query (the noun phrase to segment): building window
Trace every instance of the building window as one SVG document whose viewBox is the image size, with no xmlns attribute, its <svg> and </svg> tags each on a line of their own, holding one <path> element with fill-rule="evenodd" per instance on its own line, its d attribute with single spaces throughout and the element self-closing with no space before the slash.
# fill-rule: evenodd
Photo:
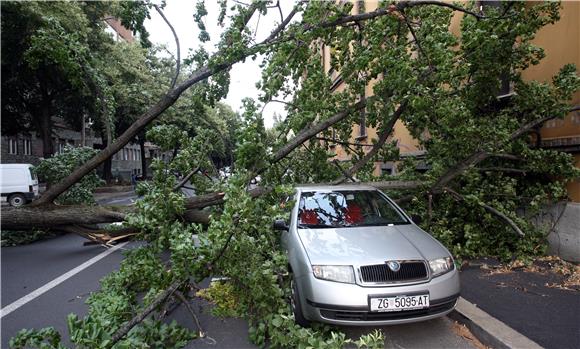
<svg viewBox="0 0 580 349">
<path fill-rule="evenodd" d="M 383 163 L 380 168 L 381 170 L 381 175 L 384 176 L 388 176 L 395 175 L 395 169 L 394 164 L 393 162 L 389 162 L 387 163 Z"/>
<path fill-rule="evenodd" d="M 23 139 L 23 149 L 24 155 L 31 155 L 31 140 L 29 139 Z"/>
<path fill-rule="evenodd" d="M 13 138 L 9 138 L 11 139 L 8 139 L 9 147 L 9 154 L 16 155 L 18 154 L 18 147 L 17 140 Z"/>
<path fill-rule="evenodd" d="M 66 145 L 65 141 L 59 140 L 58 143 L 58 153 L 61 154 L 64 152 L 65 146 Z"/>
<path fill-rule="evenodd" d="M 553 119 L 548 121 L 544 124 L 545 129 L 546 128 L 554 128 L 563 127 L 564 125 L 564 120 L 558 119 Z"/>
<path fill-rule="evenodd" d="M 381 175 L 384 176 L 390 176 L 394 174 L 393 168 L 381 168 Z"/>
</svg>

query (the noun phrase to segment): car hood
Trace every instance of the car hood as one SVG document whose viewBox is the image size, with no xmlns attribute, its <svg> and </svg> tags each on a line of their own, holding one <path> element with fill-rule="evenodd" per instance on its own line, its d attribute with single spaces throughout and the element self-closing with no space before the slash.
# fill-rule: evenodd
<svg viewBox="0 0 580 349">
<path fill-rule="evenodd" d="M 299 229 L 298 234 L 312 265 L 354 265 L 381 264 L 388 260 L 425 260 L 449 256 L 449 252 L 436 240 L 416 226 L 409 223 L 409 225 L 340 228 L 308 229 Z"/>
</svg>

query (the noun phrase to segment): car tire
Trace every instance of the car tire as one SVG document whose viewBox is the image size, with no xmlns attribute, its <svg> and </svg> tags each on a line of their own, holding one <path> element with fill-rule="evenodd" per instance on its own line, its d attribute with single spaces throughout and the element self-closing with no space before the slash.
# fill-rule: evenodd
<svg viewBox="0 0 580 349">
<path fill-rule="evenodd" d="M 295 319 L 295 323 L 302 327 L 310 327 L 310 321 L 305 318 L 302 309 L 302 304 L 299 293 L 298 288 L 293 275 L 292 274 L 291 283 L 291 306 Z"/>
<path fill-rule="evenodd" d="M 14 207 L 18 207 L 23 206 L 26 202 L 26 198 L 21 194 L 11 194 L 13 195 L 9 196 L 8 201 L 9 204 Z"/>
</svg>

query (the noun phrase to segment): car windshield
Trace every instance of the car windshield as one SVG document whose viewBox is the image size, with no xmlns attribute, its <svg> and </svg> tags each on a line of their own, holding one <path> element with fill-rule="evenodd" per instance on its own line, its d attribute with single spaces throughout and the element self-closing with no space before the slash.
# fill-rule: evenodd
<svg viewBox="0 0 580 349">
<path fill-rule="evenodd" d="M 409 222 L 379 191 L 363 190 L 350 191 L 349 190 L 326 192 L 322 191 L 306 192 L 302 193 L 299 204 L 298 223 L 298 228 L 331 228 L 386 225 L 409 224 Z"/>
</svg>

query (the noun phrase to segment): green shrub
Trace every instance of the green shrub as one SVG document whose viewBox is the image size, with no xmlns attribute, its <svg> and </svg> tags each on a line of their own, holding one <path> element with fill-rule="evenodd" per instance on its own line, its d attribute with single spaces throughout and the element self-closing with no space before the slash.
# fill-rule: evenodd
<svg viewBox="0 0 580 349">
<path fill-rule="evenodd" d="M 46 181 L 50 185 L 55 184 L 72 173 L 76 168 L 85 163 L 97 154 L 97 150 L 86 147 L 78 147 L 66 146 L 63 152 L 52 157 L 44 160 L 34 169 L 40 178 Z M 78 204 L 95 204 L 93 195 L 94 189 L 103 184 L 103 182 L 100 178 L 94 170 L 85 176 L 57 198 L 56 202 L 59 204 L 69 205 Z"/>
</svg>

